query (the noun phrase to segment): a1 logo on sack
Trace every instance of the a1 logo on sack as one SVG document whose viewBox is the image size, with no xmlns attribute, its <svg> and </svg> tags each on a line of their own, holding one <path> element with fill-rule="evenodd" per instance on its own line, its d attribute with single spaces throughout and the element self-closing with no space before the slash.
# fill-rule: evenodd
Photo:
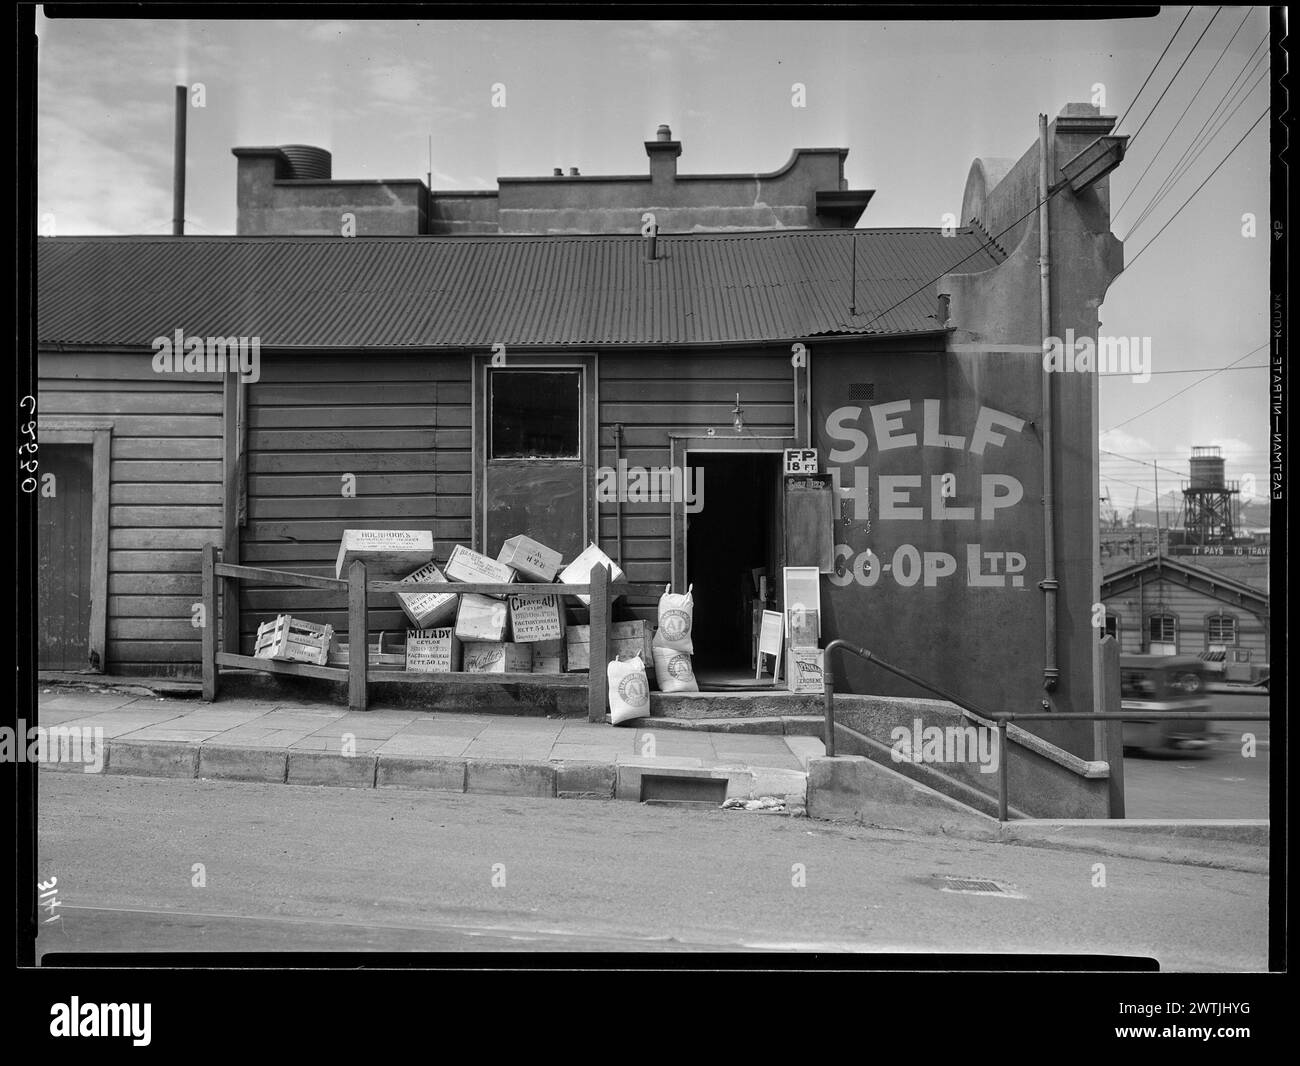
<svg viewBox="0 0 1300 1066">
<path fill-rule="evenodd" d="M 637 671 L 626 676 L 618 683 L 618 692 L 621 699 L 630 706 L 638 706 L 648 702 L 649 691 L 648 684 L 645 674 Z"/>
<path fill-rule="evenodd" d="M 676 653 L 668 660 L 668 673 L 675 681 L 684 681 L 693 680 L 693 673 L 690 658 L 684 653 Z"/>
<path fill-rule="evenodd" d="M 662 611 L 660 615 L 660 629 L 665 639 L 672 641 L 680 640 L 689 634 L 691 625 L 691 615 L 683 609 L 673 608 Z"/>
</svg>

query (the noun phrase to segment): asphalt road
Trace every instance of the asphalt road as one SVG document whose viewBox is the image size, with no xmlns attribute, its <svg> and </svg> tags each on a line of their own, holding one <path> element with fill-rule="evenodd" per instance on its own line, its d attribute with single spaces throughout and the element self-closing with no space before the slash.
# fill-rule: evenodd
<svg viewBox="0 0 1300 1066">
<path fill-rule="evenodd" d="M 1211 722 L 1209 728 L 1214 737 L 1208 757 L 1161 758 L 1127 754 L 1124 761 L 1126 816 L 1130 818 L 1182 818 L 1261 819 L 1269 817 L 1269 779 L 1271 752 L 1267 697 L 1253 694 L 1211 693 L 1215 709 L 1237 711 L 1260 711 L 1265 717 L 1257 721 Z M 1247 755 L 1243 737 L 1249 733 L 1255 738 L 1254 755 Z"/>
<path fill-rule="evenodd" d="M 619 801 L 537 801 L 471 795 L 45 773 L 40 777 L 39 876 L 58 878 L 61 920 L 41 933 L 38 951 L 623 950 L 722 950 L 1114 953 L 1155 957 L 1166 969 L 1257 970 L 1266 967 L 1267 879 L 1264 875 L 1063 851 L 908 835 L 757 813 L 652 808 Z M 940 890 L 942 876 L 998 880 L 1014 895 L 976 896 Z"/>
</svg>

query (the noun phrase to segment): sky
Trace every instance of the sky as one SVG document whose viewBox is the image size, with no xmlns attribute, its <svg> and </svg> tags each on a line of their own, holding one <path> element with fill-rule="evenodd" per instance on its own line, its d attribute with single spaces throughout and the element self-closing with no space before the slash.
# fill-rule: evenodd
<svg viewBox="0 0 1300 1066">
<path fill-rule="evenodd" d="M 878 22 L 789 21 L 203 21 L 48 19 L 38 13 L 38 229 L 59 235 L 170 233 L 174 85 L 200 86 L 204 105 L 188 111 L 186 233 L 231 235 L 235 227 L 235 146 L 304 143 L 331 150 L 335 178 L 422 178 L 432 165 L 434 189 L 494 189 L 498 176 L 548 175 L 557 166 L 591 175 L 647 172 L 644 143 L 663 122 L 683 144 L 679 173 L 769 172 L 781 168 L 796 147 L 847 147 L 847 187 L 877 191 L 859 225 L 938 227 L 947 211 L 958 215 L 967 173 L 975 157 L 1018 157 L 1036 141 L 1037 115 L 1095 99 L 1132 139 L 1125 162 L 1111 174 L 1112 229 L 1124 242 L 1127 268 L 1110 287 L 1100 309 L 1103 334 L 1150 339 L 1152 377 L 1100 376 L 1102 490 L 1122 513 L 1152 506 L 1156 477 L 1166 507 L 1194 444 L 1221 446 L 1229 475 L 1262 500 L 1268 483 L 1268 349 L 1268 322 L 1269 192 L 1268 117 L 1246 133 L 1270 103 L 1266 8 L 1167 7 L 1150 19 Z M 1141 217 L 1188 147 L 1189 162 L 1145 219 Z M 1236 362 L 1238 367 L 1206 379 L 1192 371 Z M 1226 161 L 1190 203 L 1184 202 L 1226 155 Z M 796 83 L 803 86 L 803 107 L 794 107 Z"/>
</svg>

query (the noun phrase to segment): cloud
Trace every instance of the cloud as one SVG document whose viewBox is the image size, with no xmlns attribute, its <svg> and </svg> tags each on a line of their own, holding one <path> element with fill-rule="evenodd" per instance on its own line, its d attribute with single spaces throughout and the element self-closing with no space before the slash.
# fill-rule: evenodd
<svg viewBox="0 0 1300 1066">
<path fill-rule="evenodd" d="M 719 53 L 714 41 L 720 29 L 715 21 L 652 20 L 644 22 L 630 22 L 617 24 L 622 50 L 637 52 L 658 65 L 687 59 L 696 64 L 715 60 Z"/>
<path fill-rule="evenodd" d="M 1116 428 L 1104 432 L 1100 435 L 1099 442 L 1101 449 L 1127 456 L 1141 457 L 1153 454 L 1156 450 L 1155 446 L 1145 438 L 1133 435 L 1120 428 Z"/>
<path fill-rule="evenodd" d="M 120 122 L 106 122 L 98 127 L 99 135 L 95 137 L 62 115 L 44 116 L 38 148 L 37 218 L 52 214 L 57 235 L 100 235 L 149 232 L 168 233 L 172 206 L 169 151 L 157 155 L 139 151 L 137 138 L 123 134 Z M 87 173 L 95 174 L 94 180 L 86 180 Z"/>
</svg>

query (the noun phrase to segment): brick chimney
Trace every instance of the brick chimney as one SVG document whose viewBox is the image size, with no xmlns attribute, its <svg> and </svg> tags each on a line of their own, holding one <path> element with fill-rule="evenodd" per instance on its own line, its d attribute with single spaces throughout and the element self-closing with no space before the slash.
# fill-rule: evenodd
<svg viewBox="0 0 1300 1066">
<path fill-rule="evenodd" d="M 658 128 L 655 141 L 644 142 L 650 164 L 650 174 L 653 185 L 672 184 L 676 177 L 676 161 L 681 152 L 681 142 L 673 140 L 670 127 L 662 123 Z"/>
</svg>

